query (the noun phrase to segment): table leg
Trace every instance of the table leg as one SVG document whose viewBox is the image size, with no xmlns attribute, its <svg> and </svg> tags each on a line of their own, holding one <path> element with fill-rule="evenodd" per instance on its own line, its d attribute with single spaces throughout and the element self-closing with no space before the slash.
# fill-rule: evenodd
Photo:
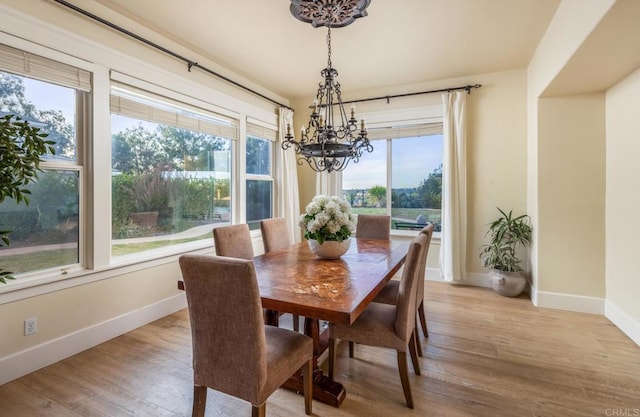
<svg viewBox="0 0 640 417">
<path fill-rule="evenodd" d="M 318 366 L 318 358 L 328 346 L 328 331 L 320 332 L 319 320 L 306 318 L 304 328 L 305 334 L 313 339 L 314 354 L 313 365 L 313 398 L 324 403 L 338 408 L 344 400 L 346 395 L 346 391 L 342 385 L 325 375 Z M 291 377 L 282 387 L 294 391 L 300 393 L 304 393 L 302 373 L 298 372 Z"/>
</svg>

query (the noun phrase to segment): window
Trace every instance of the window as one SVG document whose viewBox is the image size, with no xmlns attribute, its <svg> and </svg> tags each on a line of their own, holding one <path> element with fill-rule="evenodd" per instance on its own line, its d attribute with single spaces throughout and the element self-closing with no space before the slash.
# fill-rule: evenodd
<svg viewBox="0 0 640 417">
<path fill-rule="evenodd" d="M 39 127 L 48 135 L 47 139 L 55 141 L 56 154 L 44 156 L 37 182 L 29 185 L 29 205 L 17 204 L 12 200 L 6 200 L 0 204 L 0 228 L 13 230 L 9 236 L 11 243 L 10 247 L 1 247 L 2 268 L 16 274 L 56 268 L 63 269 L 83 263 L 81 249 L 83 217 L 82 202 L 84 173 L 82 149 L 87 140 L 87 129 L 88 105 L 91 88 L 91 77 L 89 72 L 55 61 L 0 44 L 0 115 L 13 114 Z"/>
<path fill-rule="evenodd" d="M 251 230 L 259 229 L 259 221 L 273 216 L 273 176 L 272 172 L 273 166 L 273 144 L 276 139 L 277 131 L 252 123 L 247 123 L 246 162 L 246 219 Z"/>
<path fill-rule="evenodd" d="M 114 82 L 111 96 L 112 160 L 112 256 L 119 256 L 201 240 L 211 240 L 211 229 L 214 224 L 227 224 L 231 223 L 232 143 L 237 136 L 237 124 L 235 120 Z"/>
<path fill-rule="evenodd" d="M 392 229 L 403 230 L 420 230 L 426 222 L 434 223 L 437 231 L 440 231 L 441 217 L 443 140 L 442 137 L 442 125 L 438 123 L 411 126 L 376 129 L 370 129 L 369 135 L 373 142 L 374 152 L 364 155 L 358 163 L 351 163 L 344 171 L 342 177 L 342 187 L 343 197 L 352 204 L 354 213 L 389 214 L 392 218 Z"/>
</svg>

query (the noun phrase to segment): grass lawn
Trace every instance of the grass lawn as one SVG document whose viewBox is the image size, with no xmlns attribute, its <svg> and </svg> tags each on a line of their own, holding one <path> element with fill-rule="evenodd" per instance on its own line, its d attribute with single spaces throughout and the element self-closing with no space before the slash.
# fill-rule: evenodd
<svg viewBox="0 0 640 417">
<path fill-rule="evenodd" d="M 45 250 L 31 253 L 7 256 L 3 256 L 2 267 L 7 270 L 11 271 L 15 274 L 43 269 L 51 268 L 56 266 L 74 264 L 78 262 L 78 254 L 76 248 L 63 249 Z"/>
<path fill-rule="evenodd" d="M 2 257 L 2 268 L 11 271 L 15 274 L 50 268 L 65 265 L 74 264 L 78 262 L 77 248 L 69 248 L 67 249 L 60 249 L 42 250 L 25 254 L 11 255 Z M 205 239 L 211 238 L 211 233 L 207 233 L 200 236 L 174 240 L 170 239 L 149 241 L 137 243 L 126 243 L 112 245 L 112 256 L 120 256 L 163 247 Z"/>
</svg>

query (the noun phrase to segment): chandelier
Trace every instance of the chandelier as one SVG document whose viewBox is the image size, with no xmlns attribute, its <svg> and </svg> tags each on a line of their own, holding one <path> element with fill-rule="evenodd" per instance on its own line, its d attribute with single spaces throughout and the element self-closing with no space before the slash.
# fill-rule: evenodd
<svg viewBox="0 0 640 417">
<path fill-rule="evenodd" d="M 341 85 L 336 80 L 338 73 L 332 66 L 331 57 L 331 28 L 346 26 L 358 17 L 366 16 L 365 8 L 369 5 L 370 0 L 292 0 L 291 12 L 297 18 L 314 26 L 328 26 L 326 41 L 328 48 L 328 56 L 327 67 L 321 71 L 322 80 L 318 88 L 307 127 L 301 127 L 299 140 L 295 139 L 288 124 L 282 148 L 286 150 L 292 147 L 299 156 L 298 165 L 306 161 L 315 172 L 330 172 L 343 170 L 351 160 L 356 164 L 365 151 L 372 152 L 373 148 L 367 136 L 367 131 L 364 118 L 359 123 L 355 116 L 355 105 L 351 106 L 349 116 L 345 110 L 341 95 Z"/>
</svg>

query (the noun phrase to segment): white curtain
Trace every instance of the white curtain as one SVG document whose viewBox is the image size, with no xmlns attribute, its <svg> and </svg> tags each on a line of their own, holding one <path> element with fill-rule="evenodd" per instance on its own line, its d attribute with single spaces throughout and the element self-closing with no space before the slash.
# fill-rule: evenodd
<svg viewBox="0 0 640 417">
<path fill-rule="evenodd" d="M 440 258 L 442 278 L 447 281 L 464 281 L 466 270 L 467 219 L 466 172 L 466 153 L 465 149 L 466 135 L 466 99 L 467 93 L 463 91 L 443 93 L 442 97 L 444 106 L 443 129 L 444 153 L 443 158 L 442 199 L 442 230 Z"/>
<path fill-rule="evenodd" d="M 329 173 L 325 171 L 323 172 L 318 172 L 316 175 L 316 195 L 321 194 L 332 196 L 341 196 L 340 190 L 341 178 L 341 172 L 333 172 L 329 174 Z"/>
<path fill-rule="evenodd" d="M 301 229 L 298 223 L 300 213 L 299 194 L 297 170 L 297 162 L 295 153 L 293 149 L 283 150 L 281 146 L 284 140 L 284 136 L 286 132 L 287 125 L 293 125 L 293 110 L 284 107 L 279 108 L 279 117 L 278 142 L 277 147 L 280 153 L 281 181 L 278 181 L 278 188 L 279 206 L 281 207 L 283 217 L 287 220 L 289 229 L 292 235 L 293 243 L 297 243 L 301 241 Z"/>
</svg>

